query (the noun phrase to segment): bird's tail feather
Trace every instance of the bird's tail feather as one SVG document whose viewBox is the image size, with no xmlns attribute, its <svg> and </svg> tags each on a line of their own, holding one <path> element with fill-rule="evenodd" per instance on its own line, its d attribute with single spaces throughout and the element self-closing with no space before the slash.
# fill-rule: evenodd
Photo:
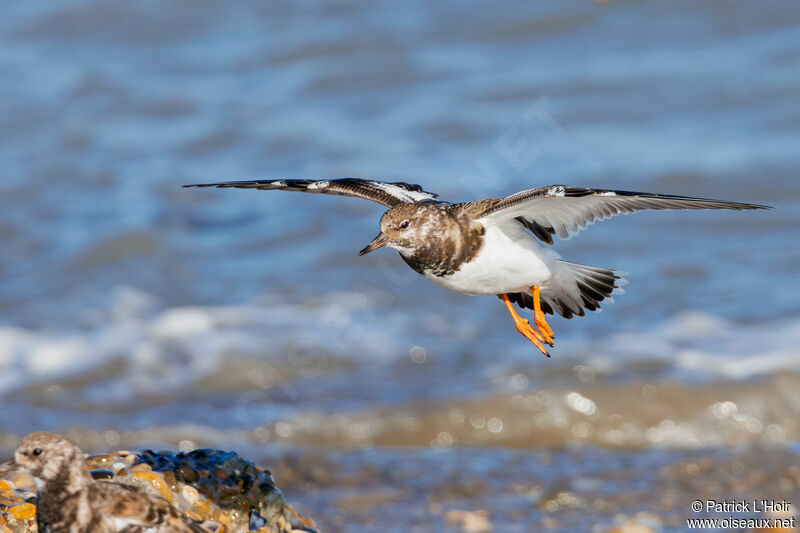
<svg viewBox="0 0 800 533">
<path fill-rule="evenodd" d="M 556 260 L 556 266 L 553 277 L 541 285 L 540 297 L 542 311 L 548 314 L 557 313 L 570 320 L 574 315 L 585 316 L 585 310 L 600 311 L 600 302 L 613 302 L 612 295 L 625 293 L 622 287 L 628 283 L 624 278 L 625 273 L 616 270 Z M 517 303 L 520 307 L 534 309 L 533 299 L 530 293 L 516 293 L 509 295 L 511 301 Z"/>
</svg>

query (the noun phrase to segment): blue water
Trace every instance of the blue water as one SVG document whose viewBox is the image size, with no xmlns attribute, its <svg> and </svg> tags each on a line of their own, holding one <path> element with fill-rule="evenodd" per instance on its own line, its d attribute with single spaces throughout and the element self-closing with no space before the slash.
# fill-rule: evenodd
<svg viewBox="0 0 800 533">
<path fill-rule="evenodd" d="M 84 428 L 98 448 L 109 430 L 131 444 L 192 440 L 211 446 L 272 439 L 303 444 L 429 446 L 439 422 L 416 411 L 460 409 L 512 395 L 548 390 L 559 406 L 563 390 L 617 403 L 613 383 L 639 391 L 642 382 L 687 387 L 703 400 L 667 406 L 664 416 L 634 421 L 622 405 L 613 409 L 644 435 L 666 419 L 689 424 L 694 432 L 673 434 L 677 445 L 798 440 L 798 403 L 786 400 L 777 414 L 764 415 L 781 379 L 792 380 L 800 369 L 796 230 L 800 222 L 800 41 L 796 37 L 800 13 L 794 2 L 595 3 L 587 1 L 530 4 L 302 2 L 272 6 L 260 2 L 68 1 L 10 2 L 0 7 L 0 399 L 0 432 L 9 442 L 30 429 Z M 232 179 L 337 176 L 403 179 L 455 201 L 507 195 L 526 188 L 557 183 L 690 195 L 775 205 L 775 212 L 648 212 L 604 222 L 556 248 L 569 260 L 629 271 L 627 292 L 600 313 L 571 321 L 552 319 L 558 342 L 547 361 L 518 335 L 498 300 L 449 293 L 416 275 L 389 249 L 359 259 L 357 252 L 376 234 L 382 207 L 358 200 L 277 192 L 180 189 L 181 184 Z M 497 446 L 563 446 L 577 441 L 612 447 L 623 442 L 578 429 L 550 441 L 538 430 L 507 438 L 515 410 L 501 401 L 487 417 L 505 421 Z M 716 387 L 713 400 L 737 403 L 741 426 L 708 426 L 705 387 Z M 381 427 L 381 420 L 409 414 L 426 429 L 404 435 Z M 757 389 L 746 401 L 724 384 L 754 382 Z M 582 414 L 548 414 L 578 428 Z M 473 427 L 465 442 L 482 443 L 484 427 Z M 644 437 L 631 446 L 654 444 Z"/>
</svg>

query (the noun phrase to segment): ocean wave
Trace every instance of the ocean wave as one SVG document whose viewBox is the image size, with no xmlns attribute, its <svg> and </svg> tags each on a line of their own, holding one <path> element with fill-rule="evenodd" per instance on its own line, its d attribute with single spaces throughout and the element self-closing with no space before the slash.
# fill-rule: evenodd
<svg viewBox="0 0 800 533">
<path fill-rule="evenodd" d="M 159 308 L 155 297 L 130 288 L 119 288 L 114 294 L 108 308 L 88 315 L 89 326 L 80 325 L 68 330 L 27 329 L 0 325 L 0 394 L 12 392 L 32 385 L 72 381 L 79 377 L 95 375 L 94 381 L 103 381 L 110 400 L 127 400 L 138 394 L 152 394 L 189 387 L 206 378 L 229 373 L 240 363 L 253 362 L 283 364 L 289 372 L 306 375 L 313 370 L 323 371 L 336 366 L 337 361 L 368 361 L 373 364 L 409 353 L 403 332 L 412 329 L 442 332 L 432 320 L 378 304 L 374 295 L 367 292 L 331 293 L 314 301 L 293 302 L 275 297 L 252 304 L 229 306 L 195 306 Z M 248 365 L 245 381 L 255 379 Z M 94 384 L 81 379 L 83 386 Z"/>
<path fill-rule="evenodd" d="M 683 312 L 647 330 L 625 330 L 600 337 L 559 339 L 552 361 L 539 361 L 506 325 L 502 313 L 478 327 L 479 317 L 464 317 L 455 324 L 447 321 L 435 311 L 412 313 L 382 301 L 369 291 L 332 292 L 312 301 L 293 301 L 275 296 L 247 305 L 160 308 L 155 297 L 130 288 L 119 288 L 112 296 L 110 304 L 70 330 L 27 329 L 9 326 L 0 327 L 0 395 L 40 384 L 65 383 L 72 387 L 102 387 L 110 401 L 127 401 L 136 396 L 186 389 L 217 375 L 227 390 L 257 385 L 260 378 L 254 368 L 267 363 L 283 368 L 288 377 L 309 377 L 346 366 L 384 366 L 410 360 L 424 365 L 427 351 L 434 351 L 439 361 L 460 358 L 467 352 L 475 354 L 477 366 L 483 353 L 488 374 L 501 374 L 524 363 L 534 374 L 581 363 L 596 373 L 615 375 L 643 363 L 660 367 L 676 381 L 721 377 L 738 380 L 776 372 L 800 370 L 800 319 L 788 318 L 766 323 L 737 323 L 698 311 Z"/>
</svg>

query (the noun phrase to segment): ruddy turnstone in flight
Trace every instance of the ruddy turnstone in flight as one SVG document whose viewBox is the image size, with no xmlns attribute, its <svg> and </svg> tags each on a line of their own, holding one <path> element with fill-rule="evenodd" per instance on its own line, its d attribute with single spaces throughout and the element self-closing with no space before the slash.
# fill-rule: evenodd
<svg viewBox="0 0 800 533">
<path fill-rule="evenodd" d="M 497 295 L 504 303 L 512 317 L 517 330 L 548 356 L 544 343 L 553 346 L 553 333 L 544 315 L 557 313 L 566 318 L 585 315 L 585 310 L 594 311 L 626 282 L 619 271 L 564 261 L 550 246 L 554 243 L 553 235 L 565 239 L 576 235 L 590 224 L 616 215 L 649 209 L 723 209 L 736 210 L 769 209 L 768 206 L 689 197 L 555 185 L 525 190 L 504 198 L 493 198 L 463 203 L 450 203 L 438 200 L 438 195 L 425 191 L 421 186 L 406 183 L 345 178 L 322 180 L 295 179 L 238 181 L 188 185 L 184 187 L 206 187 L 287 190 L 357 197 L 383 204 L 389 208 L 381 217 L 380 232 L 359 254 L 365 254 L 382 247 L 394 247 L 411 268 L 442 287 L 471 295 Z M 512 304 L 534 310 L 534 326 L 517 314 Z"/>
<path fill-rule="evenodd" d="M 36 512 L 38 531 L 44 533 L 212 533 L 211 524 L 202 525 L 182 515 L 164 499 L 139 492 L 135 489 L 122 484 L 95 481 L 86 470 L 83 452 L 72 442 L 54 433 L 38 432 L 25 437 L 15 454 L 15 463 L 27 471 L 35 481 L 38 497 Z"/>
</svg>

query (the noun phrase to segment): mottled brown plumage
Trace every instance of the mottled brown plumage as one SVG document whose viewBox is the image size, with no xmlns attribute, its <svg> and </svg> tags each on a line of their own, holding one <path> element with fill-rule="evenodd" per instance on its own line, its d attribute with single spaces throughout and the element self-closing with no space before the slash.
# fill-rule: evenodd
<svg viewBox="0 0 800 533">
<path fill-rule="evenodd" d="M 408 265 L 421 274 L 437 276 L 447 276 L 457 271 L 461 266 L 475 257 L 482 245 L 485 228 L 469 215 L 469 204 L 425 203 L 427 204 L 402 204 L 389 209 L 381 218 L 381 233 L 379 237 L 381 245 L 394 247 L 401 251 L 401 256 Z"/>
<path fill-rule="evenodd" d="M 18 465 L 29 472 L 36 482 L 38 497 L 36 517 L 39 533 L 211 533 L 217 529 L 211 524 L 202 525 L 182 515 L 164 499 L 141 493 L 133 488 L 115 483 L 94 481 L 86 470 L 83 452 L 72 442 L 54 433 L 38 432 L 25 437 L 15 454 L 15 460 Z"/>
</svg>

